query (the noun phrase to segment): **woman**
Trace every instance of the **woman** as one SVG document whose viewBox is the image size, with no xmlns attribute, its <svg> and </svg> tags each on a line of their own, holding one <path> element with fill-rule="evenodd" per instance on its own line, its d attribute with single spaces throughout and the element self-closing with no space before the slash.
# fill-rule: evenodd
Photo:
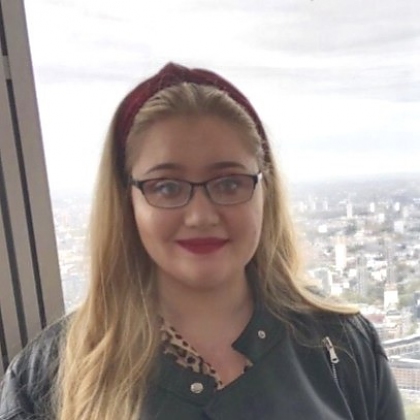
<svg viewBox="0 0 420 420">
<path fill-rule="evenodd" d="M 260 119 L 247 99 L 233 85 L 214 73 L 170 64 L 130 92 L 116 111 L 102 157 L 91 224 L 91 281 L 87 299 L 72 315 L 47 329 L 13 361 L 6 375 L 2 393 L 0 419 L 52 418 L 61 420 L 124 419 L 190 420 L 207 419 L 317 419 L 398 420 L 403 418 L 400 399 L 384 353 L 370 324 L 353 309 L 323 300 L 304 285 L 290 217 L 268 140 Z"/>
</svg>

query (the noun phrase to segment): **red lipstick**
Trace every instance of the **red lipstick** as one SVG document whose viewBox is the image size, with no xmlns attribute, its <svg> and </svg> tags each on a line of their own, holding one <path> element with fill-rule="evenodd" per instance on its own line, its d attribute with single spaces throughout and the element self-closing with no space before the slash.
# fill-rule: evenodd
<svg viewBox="0 0 420 420">
<path fill-rule="evenodd" d="M 188 251 L 195 254 L 208 254 L 216 251 L 223 247 L 228 241 L 227 239 L 224 239 L 212 237 L 206 238 L 195 238 L 179 240 L 176 241 L 179 245 Z"/>
</svg>

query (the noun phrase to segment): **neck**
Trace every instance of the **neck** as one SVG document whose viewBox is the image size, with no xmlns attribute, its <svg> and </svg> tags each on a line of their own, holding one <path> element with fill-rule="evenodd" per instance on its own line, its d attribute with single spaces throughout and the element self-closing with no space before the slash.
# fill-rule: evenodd
<svg viewBox="0 0 420 420">
<path fill-rule="evenodd" d="M 251 317 L 253 309 L 253 299 L 251 290 L 244 274 L 235 281 L 229 282 L 221 287 L 205 290 L 187 287 L 180 282 L 172 281 L 158 281 L 158 291 L 160 311 L 165 320 L 183 334 L 201 335 L 215 330 L 221 335 L 231 336 L 235 339 L 246 325 Z"/>
</svg>

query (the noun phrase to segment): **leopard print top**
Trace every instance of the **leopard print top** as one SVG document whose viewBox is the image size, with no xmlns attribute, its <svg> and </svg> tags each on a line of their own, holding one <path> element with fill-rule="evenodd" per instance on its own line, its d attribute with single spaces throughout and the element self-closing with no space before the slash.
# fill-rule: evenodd
<svg viewBox="0 0 420 420">
<path fill-rule="evenodd" d="M 161 339 L 163 346 L 163 352 L 173 358 L 175 362 L 185 368 L 190 369 L 194 372 L 210 376 L 215 380 L 217 390 L 223 389 L 224 385 L 215 369 L 209 363 L 205 361 L 195 349 L 177 332 L 173 326 L 169 325 L 166 321 L 162 320 L 161 329 Z M 244 372 L 252 366 L 252 362 L 247 358 L 244 368 Z"/>
</svg>

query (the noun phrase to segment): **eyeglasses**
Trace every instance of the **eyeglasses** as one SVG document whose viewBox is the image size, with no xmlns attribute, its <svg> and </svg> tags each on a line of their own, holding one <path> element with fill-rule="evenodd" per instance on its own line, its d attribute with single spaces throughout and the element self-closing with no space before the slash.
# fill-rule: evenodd
<svg viewBox="0 0 420 420">
<path fill-rule="evenodd" d="M 143 194 L 146 200 L 151 206 L 170 209 L 182 207 L 188 204 L 194 195 L 195 188 L 199 187 L 203 187 L 207 196 L 213 204 L 224 205 L 233 205 L 243 203 L 250 200 L 252 198 L 256 185 L 262 178 L 262 172 L 255 174 L 237 174 L 213 178 L 204 182 L 196 183 L 183 180 L 168 178 L 161 178 L 144 180 L 140 181 L 130 177 L 129 184 L 138 188 Z"/>
</svg>

